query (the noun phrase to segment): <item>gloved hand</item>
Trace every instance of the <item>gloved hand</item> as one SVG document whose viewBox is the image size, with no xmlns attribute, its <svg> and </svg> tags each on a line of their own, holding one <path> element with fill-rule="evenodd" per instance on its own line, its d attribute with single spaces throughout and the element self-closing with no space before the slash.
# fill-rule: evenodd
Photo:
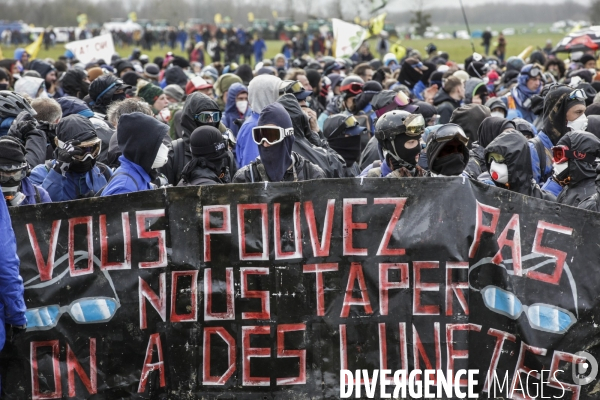
<svg viewBox="0 0 600 400">
<path fill-rule="evenodd" d="M 57 154 L 56 158 L 56 162 L 53 168 L 56 172 L 64 176 L 65 176 L 69 169 L 70 164 L 73 162 L 73 156 L 83 155 L 83 150 L 77 147 L 81 142 L 77 140 L 73 140 L 66 143 L 65 144 L 64 148 L 57 148 L 56 150 Z"/>
<path fill-rule="evenodd" d="M 9 135 L 16 137 L 24 143 L 26 142 L 28 134 L 32 131 L 36 129 L 37 125 L 37 121 L 35 119 L 30 113 L 26 111 L 21 111 L 15 119 L 11 125 L 9 131 Z"/>
</svg>

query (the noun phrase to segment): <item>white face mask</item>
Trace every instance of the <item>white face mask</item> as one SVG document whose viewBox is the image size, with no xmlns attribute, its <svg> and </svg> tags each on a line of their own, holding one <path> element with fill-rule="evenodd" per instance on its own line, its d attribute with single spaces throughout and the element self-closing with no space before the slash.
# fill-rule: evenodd
<svg viewBox="0 0 600 400">
<path fill-rule="evenodd" d="M 493 111 L 492 113 L 491 111 L 491 117 L 494 117 L 505 118 L 505 114 L 502 112 L 497 111 Z"/>
<path fill-rule="evenodd" d="M 569 121 L 566 125 L 574 131 L 585 131 L 587 127 L 588 123 L 587 117 L 584 113 L 582 115 L 573 121 Z"/>
<path fill-rule="evenodd" d="M 567 162 L 557 163 L 553 163 L 553 169 L 556 176 L 557 174 L 557 176 L 564 172 L 568 167 L 569 164 L 568 161 Z"/>
<path fill-rule="evenodd" d="M 162 143 L 161 144 L 158 151 L 158 152 L 154 161 L 151 168 L 153 169 L 157 169 L 162 167 L 167 163 L 169 150 L 167 146 Z"/>
<path fill-rule="evenodd" d="M 236 106 L 238 110 L 241 114 L 245 114 L 247 110 L 248 106 L 248 101 L 244 100 L 242 101 L 236 101 Z"/>
<path fill-rule="evenodd" d="M 508 183 L 508 169 L 506 164 L 502 163 L 497 163 L 493 160 L 490 166 L 490 175 L 492 179 L 496 182 L 503 184 Z"/>
</svg>

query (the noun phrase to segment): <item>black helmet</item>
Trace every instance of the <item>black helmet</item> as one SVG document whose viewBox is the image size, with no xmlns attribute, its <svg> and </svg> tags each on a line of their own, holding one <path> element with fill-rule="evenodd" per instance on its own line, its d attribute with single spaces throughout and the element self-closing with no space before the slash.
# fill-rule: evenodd
<svg viewBox="0 0 600 400">
<path fill-rule="evenodd" d="M 443 125 L 429 135 L 426 151 L 430 171 L 436 174 L 442 174 L 443 171 L 435 170 L 435 162 L 441 150 L 445 147 L 447 143 L 455 139 L 459 140 L 464 162 L 463 169 L 469 159 L 469 151 L 467 147 L 469 139 L 460 125 L 449 123 Z M 458 173 L 449 173 L 452 175 L 458 175 Z"/>
<path fill-rule="evenodd" d="M 407 166 L 414 166 L 416 163 L 416 158 L 420 151 L 420 146 L 405 146 L 411 141 L 420 139 L 425 127 L 425 122 L 422 114 L 412 114 L 406 111 L 398 110 L 394 110 L 386 113 L 379 117 L 375 126 L 375 135 L 383 152 L 386 161 L 391 157 L 390 161 L 398 167 Z"/>
<path fill-rule="evenodd" d="M 89 96 L 93 102 L 92 105 L 99 104 L 109 104 L 115 91 L 116 91 L 120 88 L 126 89 L 123 86 L 131 87 L 125 84 L 122 80 L 114 75 L 108 74 L 106 75 L 102 75 L 96 79 L 90 84 L 89 91 Z"/>
<path fill-rule="evenodd" d="M 10 91 L 6 90 L 2 90 L 0 93 L 0 117 L 15 117 L 23 111 L 27 111 L 29 113 L 33 116 L 37 116 L 37 113 L 31 106 L 20 94 Z"/>
<path fill-rule="evenodd" d="M 364 84 L 364 80 L 357 75 L 353 75 L 347 77 L 342 80 L 340 87 L 340 91 L 344 97 L 352 97 L 358 95 L 362 91 L 362 87 Z"/>
</svg>

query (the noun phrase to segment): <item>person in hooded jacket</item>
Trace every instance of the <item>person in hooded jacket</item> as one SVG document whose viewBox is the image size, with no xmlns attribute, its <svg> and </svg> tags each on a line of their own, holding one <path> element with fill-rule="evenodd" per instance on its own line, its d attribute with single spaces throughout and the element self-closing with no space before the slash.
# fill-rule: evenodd
<svg viewBox="0 0 600 400">
<path fill-rule="evenodd" d="M 488 90 L 485 84 L 482 79 L 476 78 L 469 78 L 465 83 L 465 97 L 464 104 L 478 104 L 483 105 L 487 102 L 489 95 Z"/>
<path fill-rule="evenodd" d="M 230 183 L 232 178 L 230 173 L 229 166 L 231 162 L 229 158 L 231 153 L 227 152 L 227 144 L 223 135 L 218 129 L 211 126 L 202 126 L 195 129 L 192 133 L 190 139 L 190 150 L 193 158 L 187 163 L 182 172 L 182 178 L 177 186 L 194 186 L 222 184 Z"/>
<path fill-rule="evenodd" d="M 279 90 L 281 79 L 270 75 L 260 75 L 252 80 L 248 88 L 248 100 L 252 113 L 241 126 L 236 139 L 236 158 L 238 168 L 242 168 L 254 160 L 259 154 L 258 147 L 252 138 L 252 128 L 257 126 L 259 116 L 261 111 L 267 106 L 276 102 L 279 96 Z"/>
<path fill-rule="evenodd" d="M 529 64 L 522 67 L 518 77 L 518 84 L 507 94 L 501 98 L 506 105 L 508 110 L 507 119 L 511 120 L 516 117 L 522 118 L 533 124 L 536 117 L 531 108 L 531 97 L 540 93 L 543 86 L 542 72 L 542 67 L 536 64 Z"/>
<path fill-rule="evenodd" d="M 62 88 L 66 96 L 72 96 L 77 98 L 82 99 L 89 93 L 89 89 L 90 83 L 87 73 L 83 70 L 75 68 L 64 73 L 60 80 Z"/>
<path fill-rule="evenodd" d="M 323 132 L 331 148 L 337 152 L 344 160 L 346 164 L 345 172 L 345 176 L 350 177 L 358 176 L 361 172 L 357 164 L 361 155 L 361 134 L 367 129 L 360 125 L 356 117 L 340 114 L 329 116 L 325 123 Z"/>
<path fill-rule="evenodd" d="M 102 119 L 106 113 L 107 107 L 113 102 L 126 99 L 125 91 L 131 88 L 131 86 L 124 84 L 122 80 L 110 74 L 102 75 L 97 78 L 90 84 L 89 93 L 86 99 L 89 97 L 89 101 L 86 101 L 92 110 L 96 113 L 102 114 Z"/>
<path fill-rule="evenodd" d="M 533 175 L 530 161 L 529 147 L 526 139 L 521 133 L 515 130 L 509 130 L 502 133 L 491 142 L 485 149 L 485 156 L 487 168 L 490 174 L 483 173 L 477 180 L 484 181 L 491 180 L 495 186 L 528 196 L 551 201 L 556 201 L 556 197 L 551 193 L 541 189 L 533 179 Z"/>
<path fill-rule="evenodd" d="M 587 127 L 587 118 L 584 113 L 586 108 L 585 103 L 585 93 L 580 89 L 573 89 L 567 86 L 558 86 L 551 89 L 544 100 L 543 123 L 543 127 L 535 138 L 529 142 L 531 157 L 531 162 L 534 178 L 537 183 L 545 183 L 552 175 L 552 147 L 556 145 L 561 137 L 572 130 L 585 130 Z"/>
<path fill-rule="evenodd" d="M 106 196 L 129 193 L 153 189 L 156 187 L 150 182 L 158 175 L 156 170 L 167 164 L 169 148 L 162 142 L 162 138 L 168 130 L 168 126 L 147 115 L 137 112 L 121 115 L 117 129 L 117 138 L 122 154 L 119 158 L 120 166 L 111 177 L 107 185 L 101 191 L 101 196 Z"/>
<path fill-rule="evenodd" d="M 31 99 L 35 99 L 41 97 L 49 97 L 46 91 L 44 80 L 40 78 L 30 76 L 26 76 L 21 78 L 16 82 L 14 91 L 22 95 L 28 95 Z"/>
<path fill-rule="evenodd" d="M 228 92 L 230 88 L 234 83 L 238 83 L 242 84 L 242 81 L 240 77 L 232 73 L 225 73 L 218 78 L 214 85 L 215 94 L 217 95 L 217 103 L 221 111 L 225 111 L 228 100 L 229 102 Z"/>
<path fill-rule="evenodd" d="M 553 147 L 553 176 L 547 180 L 542 189 L 549 191 L 556 195 L 559 203 L 577 207 L 581 202 L 595 193 L 596 159 L 600 154 L 600 139 L 588 132 L 580 131 L 566 133 L 558 142 L 557 146 Z"/>
<path fill-rule="evenodd" d="M 485 155 L 485 148 L 497 137 L 504 131 L 516 128 L 514 122 L 498 117 L 486 117 L 480 125 L 477 132 L 478 140 L 472 144 L 469 160 L 465 170 L 473 179 L 477 179 L 481 174 L 487 171 Z"/>
<path fill-rule="evenodd" d="M 473 143 L 478 139 L 477 133 L 480 125 L 485 119 L 491 116 L 490 110 L 486 106 L 474 103 L 462 106 L 454 110 L 449 122 L 454 123 L 462 127 L 463 130 L 469 138 L 469 142 L 468 147 L 471 148 Z"/>
<path fill-rule="evenodd" d="M 30 62 L 29 69 L 35 71 L 39 73 L 41 77 L 45 82 L 46 90 L 50 96 L 56 98 L 61 97 L 65 94 L 60 88 L 56 86 L 57 78 L 57 73 L 55 68 L 50 64 L 44 61 L 37 59 Z"/>
<path fill-rule="evenodd" d="M 587 123 L 586 131 L 591 133 L 595 135 L 596 137 L 600 138 L 600 115 L 589 115 L 588 114 L 587 119 L 588 125 Z"/>
<path fill-rule="evenodd" d="M 355 97 L 352 110 L 346 110 L 345 114 L 356 116 L 362 126 L 366 128 L 364 132 L 361 135 L 361 145 L 363 149 L 374 134 L 376 115 L 371 104 L 372 99 L 383 90 L 383 89 L 380 83 L 375 81 L 368 81 L 363 85 L 362 92 Z"/>
<path fill-rule="evenodd" d="M 420 93 L 415 92 L 424 89 L 421 85 L 417 86 L 421 81 L 424 71 L 428 71 L 428 67 L 424 65 L 421 61 L 416 58 L 409 57 L 403 61 L 401 68 L 398 78 L 398 82 L 408 87 L 413 95 L 421 100 L 424 98 L 420 97 Z"/>
<path fill-rule="evenodd" d="M 467 145 L 469 139 L 462 129 L 459 125 L 449 123 L 441 126 L 428 136 L 426 151 L 429 169 L 431 176 L 457 176 L 461 175 L 469 177 L 469 175 L 463 173 L 469 160 L 469 152 Z"/>
<path fill-rule="evenodd" d="M 80 115 L 71 115 L 62 119 L 56 129 L 56 140 L 57 144 L 56 159 L 35 167 L 30 174 L 33 182 L 41 185 L 48 193 L 53 202 L 70 200 L 91 197 L 107 184 L 107 179 L 112 173 L 106 166 L 96 166 L 96 159 L 100 151 L 101 141 L 97 136 L 95 128 L 88 119 Z"/>
<path fill-rule="evenodd" d="M 485 102 L 485 106 L 489 108 L 491 112 L 491 116 L 494 117 L 506 118 L 508 111 L 507 107 L 501 99 L 497 97 L 492 97 Z"/>
<path fill-rule="evenodd" d="M 300 181 L 326 178 L 323 170 L 292 150 L 295 139 L 292 121 L 284 107 L 277 102 L 266 106 L 262 111 L 252 133 L 252 139 L 258 147 L 260 156 L 237 172 L 233 179 L 233 183 L 269 182 Z"/>
<path fill-rule="evenodd" d="M 248 88 L 240 83 L 235 83 L 229 87 L 227 100 L 222 122 L 233 134 L 236 138 L 240 127 L 248 116 L 252 113 L 248 106 Z"/>
</svg>

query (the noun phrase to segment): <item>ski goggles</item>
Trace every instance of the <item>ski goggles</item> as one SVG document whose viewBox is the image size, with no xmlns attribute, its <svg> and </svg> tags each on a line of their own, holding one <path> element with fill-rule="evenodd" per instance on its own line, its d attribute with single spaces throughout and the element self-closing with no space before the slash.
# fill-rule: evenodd
<svg viewBox="0 0 600 400">
<path fill-rule="evenodd" d="M 354 95 L 357 95 L 361 93 L 363 88 L 363 84 L 358 82 L 354 82 L 340 87 L 340 91 L 343 92 L 348 92 Z"/>
<path fill-rule="evenodd" d="M 532 67 L 528 74 L 529 77 L 534 77 L 534 78 L 542 75 L 542 71 L 539 68 L 535 67 L 533 69 Z"/>
<path fill-rule="evenodd" d="M 56 326 L 61 316 L 67 312 L 77 324 L 83 324 L 102 323 L 110 321 L 115 314 L 120 305 L 117 299 L 106 297 L 95 297 L 75 300 L 69 305 L 61 307 L 58 305 L 45 306 L 26 310 L 27 326 L 27 331 L 42 330 L 49 330 Z"/>
<path fill-rule="evenodd" d="M 454 139 L 458 139 L 462 144 L 467 145 L 469 140 L 463 129 L 458 125 L 449 123 L 442 126 L 434 132 L 431 136 L 431 141 L 442 142 L 450 141 Z"/>
<path fill-rule="evenodd" d="M 569 100 L 573 100 L 584 101 L 587 99 L 587 96 L 584 90 L 582 89 L 575 89 L 577 90 L 573 90 L 569 95 Z"/>
<path fill-rule="evenodd" d="M 253 139 L 256 144 L 260 145 L 264 142 L 266 142 L 270 145 L 276 144 L 282 142 L 285 138 L 285 137 L 294 135 L 294 128 L 289 128 L 285 129 L 280 127 L 274 126 L 257 126 L 252 129 Z"/>
<path fill-rule="evenodd" d="M 489 155 L 488 153 L 487 159 L 488 163 L 491 163 L 493 161 L 497 163 L 504 163 L 505 161 L 504 157 L 501 154 L 497 153 L 490 153 Z"/>
<path fill-rule="evenodd" d="M 84 161 L 90 158 L 97 158 L 101 150 L 101 140 L 98 138 L 94 138 L 78 144 L 78 145 L 73 146 L 82 151 L 82 154 L 73 155 L 72 158 L 76 161 Z M 73 141 L 62 142 L 57 137 L 56 141 L 59 148 L 63 149 L 69 145 Z"/>
<path fill-rule="evenodd" d="M 346 118 L 329 136 L 329 138 L 333 138 L 339 134 L 347 134 L 351 136 L 360 135 L 360 132 L 352 134 L 351 129 L 355 127 L 359 126 L 359 121 L 355 116 L 351 115 Z"/>
<path fill-rule="evenodd" d="M 568 161 L 569 159 L 578 160 L 590 163 L 594 163 L 596 158 L 596 153 L 588 153 L 569 150 L 568 146 L 562 145 L 552 147 L 553 157 L 553 162 L 559 164 Z"/>
<path fill-rule="evenodd" d="M 207 123 L 220 122 L 221 118 L 221 112 L 219 111 L 204 111 L 194 115 L 194 120 L 200 123 Z"/>
<path fill-rule="evenodd" d="M 304 91 L 304 87 L 302 85 L 299 81 L 290 81 L 288 85 L 278 90 L 280 95 L 288 93 L 289 94 L 295 94 Z"/>
<path fill-rule="evenodd" d="M 398 132 L 398 127 L 391 128 L 375 132 L 378 139 L 383 140 L 393 140 L 395 136 L 403 133 L 411 137 L 419 137 L 424 133 L 425 129 L 425 122 L 423 116 L 420 114 L 411 114 L 402 122 L 405 128 L 405 132 Z"/>
<path fill-rule="evenodd" d="M 390 103 L 383 107 L 375 111 L 376 116 L 379 117 L 389 111 L 395 110 L 399 107 L 405 107 L 410 104 L 410 100 L 407 95 L 403 92 L 398 92 Z M 406 111 L 413 112 L 408 110 Z"/>
<path fill-rule="evenodd" d="M 512 293 L 495 286 L 487 286 L 481 290 L 484 303 L 489 310 L 505 316 L 513 320 L 517 320 L 523 313 L 526 316 L 532 328 L 538 330 L 558 334 L 564 334 L 576 321 L 575 316 L 567 310 L 551 305 L 536 303 L 528 306 L 522 304 L 515 294 Z"/>
<path fill-rule="evenodd" d="M 9 171 L 4 170 L 0 170 L 0 184 L 3 184 L 11 180 L 16 181 L 20 181 L 26 177 L 26 164 L 23 168 L 22 166 L 21 169 L 17 169 Z"/>
</svg>

